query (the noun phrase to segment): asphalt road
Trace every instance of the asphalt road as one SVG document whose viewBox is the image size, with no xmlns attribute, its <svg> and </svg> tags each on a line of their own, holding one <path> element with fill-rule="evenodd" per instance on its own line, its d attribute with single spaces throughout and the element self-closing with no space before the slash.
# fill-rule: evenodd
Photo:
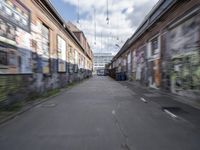
<svg viewBox="0 0 200 150">
<path fill-rule="evenodd" d="M 0 149 L 3 150 L 200 150 L 200 130 L 194 126 L 190 122 L 174 118 L 162 111 L 158 105 L 154 103 L 146 103 L 141 100 L 141 92 L 139 95 L 137 91 L 131 90 L 108 77 L 93 77 L 56 97 L 48 101 L 37 106 L 25 113 L 0 126 Z"/>
</svg>

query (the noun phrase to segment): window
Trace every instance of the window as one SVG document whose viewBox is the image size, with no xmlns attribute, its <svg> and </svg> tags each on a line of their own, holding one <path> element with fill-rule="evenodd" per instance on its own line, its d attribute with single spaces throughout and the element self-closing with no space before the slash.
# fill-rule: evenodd
<svg viewBox="0 0 200 150">
<path fill-rule="evenodd" d="M 72 46 L 69 45 L 68 58 L 69 62 L 72 64 L 74 64 L 74 61 L 73 50 Z"/>
<path fill-rule="evenodd" d="M 78 62 L 79 60 L 78 64 L 80 68 L 81 65 L 81 55 L 82 54 L 78 53 Z"/>
<path fill-rule="evenodd" d="M 158 53 L 158 37 L 157 37 L 152 40 L 151 41 L 151 56 L 152 56 Z"/>
<path fill-rule="evenodd" d="M 129 64 L 130 62 L 131 64 L 131 53 L 129 53 L 127 59 Z"/>
<path fill-rule="evenodd" d="M 43 54 L 47 57 L 49 58 L 49 30 L 43 23 L 42 28 L 42 44 Z"/>
<path fill-rule="evenodd" d="M 0 65 L 8 65 L 7 54 L 7 52 L 1 51 L 0 52 Z"/>
<path fill-rule="evenodd" d="M 75 64 L 78 64 L 78 53 L 75 49 Z"/>
<path fill-rule="evenodd" d="M 66 72 L 66 43 L 64 39 L 58 35 L 57 38 L 57 48 L 58 52 L 57 50 L 58 54 L 58 72 Z"/>
<path fill-rule="evenodd" d="M 50 67 L 49 64 L 50 66 L 49 61 L 50 56 L 49 51 L 49 28 L 47 27 L 43 24 L 42 25 L 42 44 L 43 60 L 43 73 L 50 73 L 50 69 L 49 69 Z"/>
</svg>

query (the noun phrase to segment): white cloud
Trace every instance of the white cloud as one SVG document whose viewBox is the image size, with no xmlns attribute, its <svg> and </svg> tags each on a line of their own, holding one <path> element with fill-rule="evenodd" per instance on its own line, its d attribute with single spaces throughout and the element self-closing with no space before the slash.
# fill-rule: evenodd
<svg viewBox="0 0 200 150">
<path fill-rule="evenodd" d="M 106 14 L 107 10 L 106 3 L 107 0 L 79 0 L 80 22 L 77 26 L 84 32 L 87 38 L 90 45 L 94 52 L 110 52 L 115 53 L 120 49 L 115 44 L 122 46 L 127 39 L 132 35 L 138 26 L 158 0 L 108 0 L 109 4 L 109 24 L 107 24 L 106 19 Z M 78 3 L 78 0 L 62 0 L 68 3 L 77 7 Z M 94 13 L 94 7 L 96 11 L 96 46 L 95 44 Z M 81 17 L 84 16 L 84 18 Z"/>
</svg>

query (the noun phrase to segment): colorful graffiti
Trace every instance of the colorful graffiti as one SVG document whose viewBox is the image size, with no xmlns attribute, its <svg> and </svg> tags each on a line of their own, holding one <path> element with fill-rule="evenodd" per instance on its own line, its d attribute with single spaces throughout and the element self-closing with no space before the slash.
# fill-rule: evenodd
<svg viewBox="0 0 200 150">
<path fill-rule="evenodd" d="M 136 80 L 140 80 L 141 83 L 146 85 L 148 81 L 147 80 L 147 72 L 146 57 L 146 52 L 147 48 L 145 44 L 144 46 L 140 47 L 136 52 L 136 59 L 137 57 L 136 64 L 137 64 L 136 67 Z"/>
<path fill-rule="evenodd" d="M 32 73 L 31 60 L 31 54 L 30 50 L 25 49 L 21 48 L 8 48 L 0 46 L 0 52 L 4 55 L 0 57 L 0 74 L 27 74 Z"/>
<path fill-rule="evenodd" d="M 32 50 L 34 54 L 33 55 L 33 69 L 37 71 L 39 73 L 49 74 L 50 72 L 50 61 L 49 44 L 49 31 L 48 27 L 45 26 L 41 21 L 37 20 L 36 20 L 31 24 L 32 30 L 31 34 L 32 36 Z M 35 68 L 36 67 L 38 68 Z"/>
<path fill-rule="evenodd" d="M 78 52 L 83 50 L 77 48 L 77 41 L 71 40 L 66 42 L 63 40 L 70 36 L 66 34 L 62 34 L 63 38 L 55 36 L 59 34 L 65 33 L 63 29 L 60 28 L 56 22 L 52 22 L 51 20 L 47 21 L 48 17 L 45 20 L 37 11 L 39 10 L 33 10 L 29 11 L 19 0 L 0 0 L 0 71 L 0 108 L 18 101 L 30 100 L 31 95 L 36 96 L 55 88 L 65 87 L 70 82 L 78 81 L 83 78 L 91 76 L 91 70 L 86 71 L 86 64 L 85 54 L 81 54 L 78 58 Z M 67 49 L 67 42 L 74 44 Z M 74 63 L 78 64 L 79 59 L 79 64 L 82 69 L 78 69 L 78 65 L 74 65 Z M 68 62 L 66 62 L 66 57 L 69 57 Z M 54 41 L 57 37 L 57 42 Z M 36 15 L 30 13 L 36 13 Z M 75 49 L 78 51 L 75 53 Z"/>
<path fill-rule="evenodd" d="M 194 52 L 194 53 L 187 54 L 175 57 L 172 58 L 172 66 L 173 68 L 171 74 L 172 90 L 178 91 L 181 90 L 191 90 L 200 89 L 200 65 L 199 60 L 200 56 L 198 52 Z"/>
<path fill-rule="evenodd" d="M 20 2 L 16 0 L 1 0 L 0 7 L 0 16 L 3 18 L 7 20 L 9 20 L 10 23 L 13 24 L 18 27 L 24 30 L 29 32 L 30 30 L 30 11 Z"/>
<path fill-rule="evenodd" d="M 3 19 L 0 18 L 0 41 L 5 43 L 8 44 L 16 46 L 16 27 L 13 25 L 9 23 Z"/>
<path fill-rule="evenodd" d="M 15 102 L 13 101 L 18 101 L 23 99 L 22 94 L 25 96 L 27 93 L 27 89 L 28 85 L 30 85 L 32 81 L 29 79 L 31 79 L 31 75 L 23 75 L 25 76 L 19 75 L 12 75 L 8 76 L 0 76 L 0 108 L 1 106 L 2 105 L 10 105 L 8 104 Z M 2 104 L 2 103 L 6 98 L 7 101 Z M 20 99 L 19 97 L 20 95 Z"/>
<path fill-rule="evenodd" d="M 32 52 L 31 49 L 30 36 L 30 11 L 24 6 L 19 2 L 15 0 L 12 1 L 8 0 L 6 1 L 2 0 L 0 6 L 0 42 L 1 40 L 0 48 L 0 52 L 2 55 L 0 58 L 0 74 L 28 74 L 32 73 L 31 56 Z"/>
<path fill-rule="evenodd" d="M 148 83 L 150 87 L 159 88 L 160 86 L 161 79 L 160 70 L 160 59 L 156 59 L 148 62 Z"/>
<path fill-rule="evenodd" d="M 171 60 L 171 67 L 169 71 L 171 72 L 171 91 L 176 92 L 192 90 L 199 90 L 200 88 L 200 50 L 198 44 L 200 32 L 199 34 L 199 25 L 200 21 L 198 16 L 196 16 L 175 27 L 171 29 L 170 30 L 168 34 L 167 50 L 170 56 Z"/>
<path fill-rule="evenodd" d="M 155 88 L 159 88 L 160 86 L 161 79 L 160 68 L 160 36 L 155 36 L 155 37 L 151 39 L 148 43 L 148 47 L 147 51 L 148 61 L 147 65 L 148 71 L 148 85 L 151 87 Z"/>
</svg>

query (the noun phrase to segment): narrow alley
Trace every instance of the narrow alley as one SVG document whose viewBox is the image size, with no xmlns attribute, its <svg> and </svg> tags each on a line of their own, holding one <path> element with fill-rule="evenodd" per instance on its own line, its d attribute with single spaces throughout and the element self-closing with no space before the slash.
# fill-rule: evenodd
<svg viewBox="0 0 200 150">
<path fill-rule="evenodd" d="M 141 100 L 142 93 L 135 89 L 131 89 L 119 82 L 115 81 L 109 77 L 103 76 L 95 76 L 77 85 L 57 96 L 47 101 L 36 106 L 32 109 L 20 115 L 0 126 L 0 149 L 5 150 L 79 150 L 187 150 L 199 150 L 200 144 L 200 132 L 198 126 L 186 120 L 174 118 L 162 111 L 159 105 L 153 102 L 145 102 Z"/>
</svg>

